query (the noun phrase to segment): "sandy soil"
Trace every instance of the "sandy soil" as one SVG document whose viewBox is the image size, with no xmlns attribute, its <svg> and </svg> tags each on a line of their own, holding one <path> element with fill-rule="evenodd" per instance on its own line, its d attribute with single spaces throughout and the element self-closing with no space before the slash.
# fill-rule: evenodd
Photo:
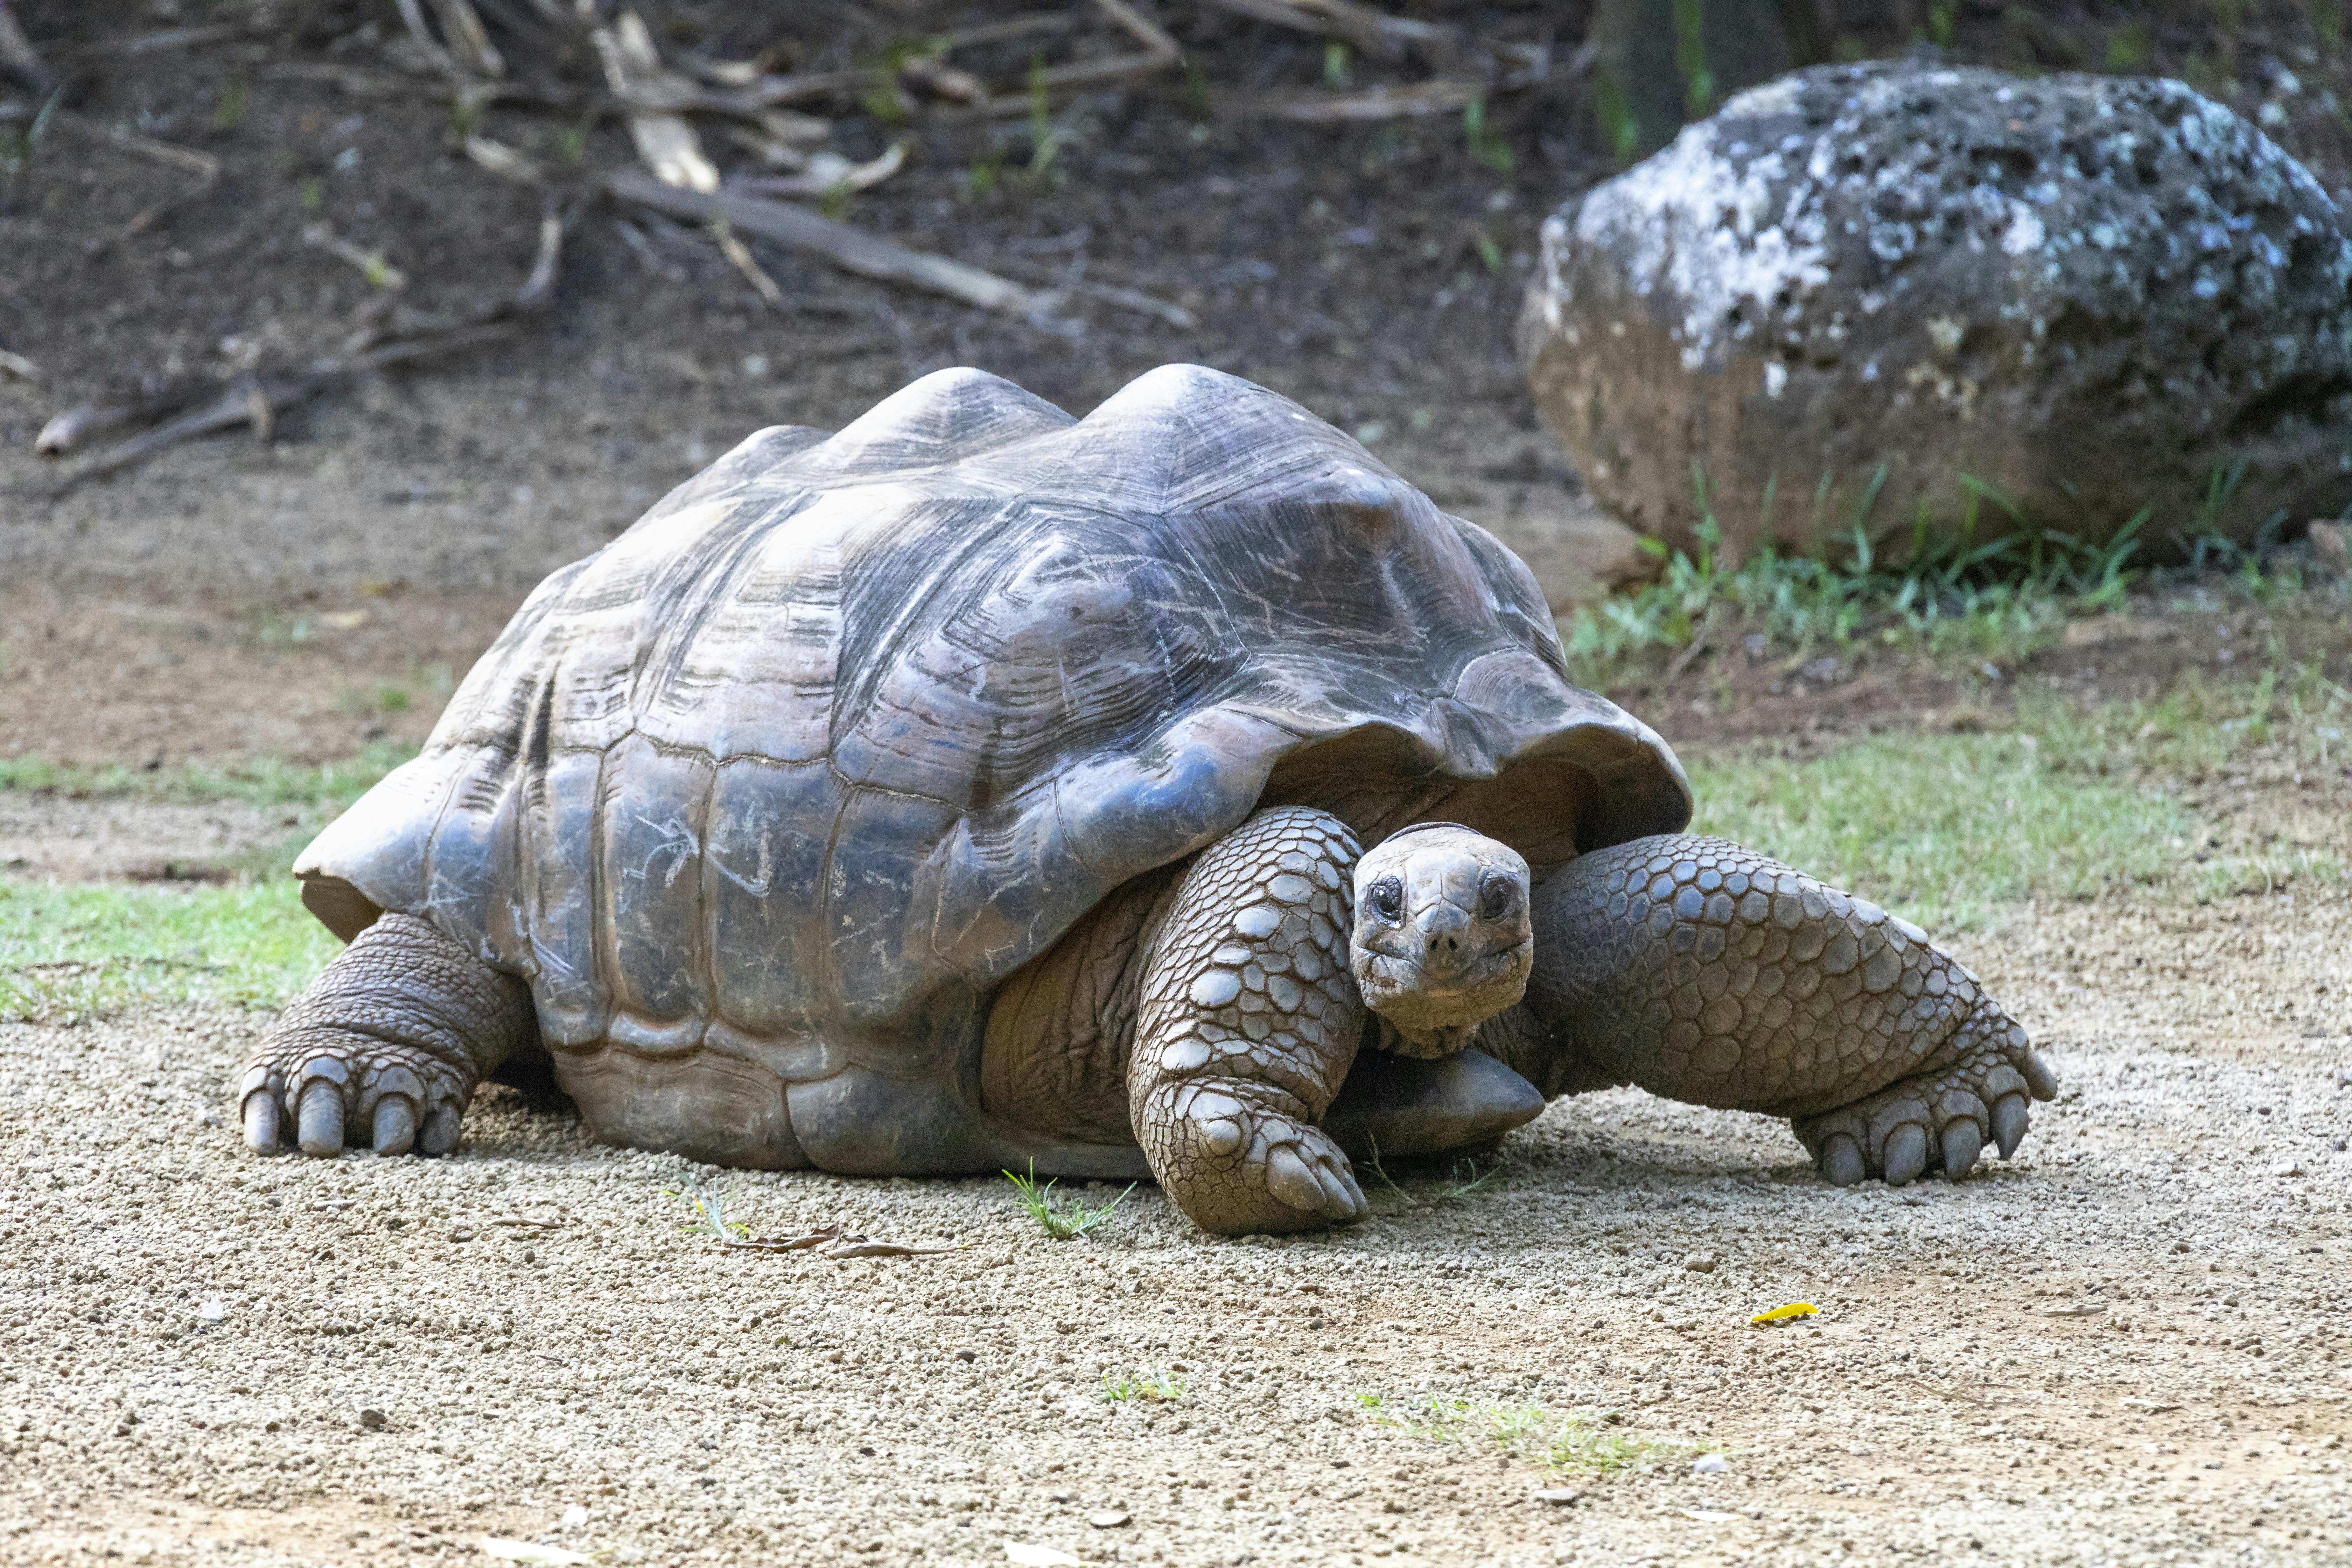
<svg viewBox="0 0 2352 1568">
<path fill-rule="evenodd" d="M 81 1028 L 0 1027 L 0 1560 L 300 1563 L 475 1555 L 483 1534 L 546 1539 L 626 1562 L 1004 1562 L 1009 1542 L 1123 1562 L 1833 1562 L 1921 1552 L 1947 1563 L 2342 1563 L 2352 1557 L 2352 1004 L 2344 966 L 2352 911 L 2273 896 L 2188 910 L 2116 904 L 2027 912 L 1964 952 L 2028 1023 L 2066 1080 L 2016 1162 L 1956 1186 L 1826 1188 L 1780 1125 L 1616 1092 L 1563 1103 L 1504 1145 L 1495 1182 L 1459 1200 L 1423 1175 L 1352 1232 L 1286 1242 L 1205 1239 L 1144 1188 L 1093 1239 L 1053 1242 L 1019 1214 L 1004 1184 L 720 1173 L 586 1144 L 570 1111 L 494 1090 L 452 1160 L 253 1160 L 223 1115 L 233 1072 L 264 1020 L 233 1013 L 152 1016 Z M 1628 1428 L 1676 1440 L 1646 1473 L 1551 1476 L 1482 1438 L 1440 1443 L 1381 1423 L 1359 1395 L 1620 1409 Z M 668 1188 L 700 1176 L 764 1234 L 828 1224 L 956 1252 L 856 1262 L 724 1250 L 680 1233 Z M 1101 1379 L 1152 1369 L 1181 1378 L 1181 1398 L 1106 1402 Z M 1749 1312 L 1803 1299 L 1822 1313 L 1795 1329 L 1751 1329 Z"/>
</svg>

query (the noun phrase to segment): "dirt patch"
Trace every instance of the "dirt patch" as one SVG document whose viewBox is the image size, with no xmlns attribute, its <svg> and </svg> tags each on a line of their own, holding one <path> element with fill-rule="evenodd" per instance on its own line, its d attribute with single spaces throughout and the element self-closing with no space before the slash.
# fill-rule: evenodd
<svg viewBox="0 0 2352 1568">
<path fill-rule="evenodd" d="M 0 1379 L 0 1436 L 19 1484 L 0 1502 L 0 1558 L 28 1563 L 110 1551 L 192 1562 L 230 1541 L 242 1562 L 381 1561 L 504 1532 L 651 1562 L 1002 1562 L 1009 1542 L 1123 1561 L 1817 1561 L 1885 1556 L 1924 1541 L 1952 1561 L 2171 1560 L 2333 1563 L 2352 1548 L 2352 1339 L 2343 1327 L 2352 1271 L 2352 1004 L 2341 974 L 2352 910 L 2275 897 L 2189 910 L 2132 904 L 2029 911 L 1963 952 L 2034 1032 L 2066 1082 L 2016 1161 L 1957 1186 L 1826 1188 L 1780 1124 L 1615 1092 L 1562 1103 L 1506 1144 L 1496 1181 L 1456 1202 L 1413 1176 L 1369 1225 L 1324 1239 L 1231 1242 L 1199 1237 L 1148 1186 L 1094 1240 L 1055 1244 L 1019 1216 L 1003 1184 L 703 1173 L 660 1157 L 589 1147 L 569 1110 L 494 1091 L 453 1160 L 255 1161 L 238 1150 L 226 1097 L 260 1019 L 191 1012 L 79 1028 L 0 1028 L 0 1164 L 16 1173 L 0 1298 L 16 1350 Z M 724 1252 L 682 1235 L 669 1187 L 701 1175 L 762 1230 L 827 1224 L 962 1250 L 922 1259 L 846 1261 Z M 1669 1440 L 1647 1472 L 1551 1475 L 1482 1434 L 1517 1405 L 1615 1407 L 1628 1430 Z M 1104 1376 L 1170 1372 L 1181 1397 L 1106 1402 Z M 1426 1399 L 1469 1401 L 1452 1442 L 1412 1434 Z M 1823 1310 L 1792 1329 L 1750 1329 L 1751 1311 L 1801 1299 Z"/>
<path fill-rule="evenodd" d="M 311 763 L 348 759 L 371 744 L 412 745 L 422 742 L 449 692 L 512 612 L 513 596 L 491 594 L 435 598 L 402 594 L 289 595 L 260 601 L 198 595 L 149 602 L 133 587 L 98 595 L 20 584 L 0 596 L 0 751 L 57 763 L 153 771 L 194 760 L 220 764 L 258 756 Z"/>
<path fill-rule="evenodd" d="M 232 801 L 195 805 L 113 798 L 80 799 L 26 791 L 0 791 L 0 875 L 72 881 L 121 880 L 210 882 L 228 880 L 284 843 L 302 824 L 300 815 Z"/>
</svg>

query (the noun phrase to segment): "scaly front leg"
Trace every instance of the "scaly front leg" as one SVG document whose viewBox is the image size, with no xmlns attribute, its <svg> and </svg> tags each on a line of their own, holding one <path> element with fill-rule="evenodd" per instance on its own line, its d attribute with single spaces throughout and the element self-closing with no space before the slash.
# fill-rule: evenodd
<svg viewBox="0 0 2352 1568">
<path fill-rule="evenodd" d="M 1631 1082 L 1672 1100 L 1786 1116 L 1825 1176 L 1840 1186 L 1876 1174 L 1900 1186 L 1934 1166 L 1957 1178 L 1972 1167 L 1989 1139 L 2007 1158 L 2029 1130 L 2028 1098 L 2053 1099 L 2057 1080 L 2019 1027 L 1960 963 L 1932 946 L 1917 927 L 1722 838 L 1669 836 L 1637 840 L 1580 858 L 1544 881 L 1536 897 L 1537 961 L 1528 997 L 1575 1068 L 1608 1082 Z"/>
<path fill-rule="evenodd" d="M 1136 1136 L 1155 1175 L 1176 1205 L 1205 1231 L 1234 1235 L 1290 1231 L 1360 1219 L 1368 1210 L 1347 1158 L 1318 1125 L 1354 1060 L 1365 1012 L 1349 969 L 1349 874 L 1360 850 L 1347 826 L 1328 814 L 1303 808 L 1273 808 L 1255 815 L 1186 868 L 1149 944 L 1129 1070 L 1129 1102 Z"/>
<path fill-rule="evenodd" d="M 394 912 L 368 926 L 284 1012 L 250 1064 L 239 1088 L 239 1113 L 250 1148 L 276 1152 L 289 1131 L 304 1154 L 331 1155 L 349 1145 L 370 1144 L 381 1154 L 444 1154 L 457 1142 L 461 1117 L 476 1085 L 516 1051 L 536 1047 L 534 1014 L 526 984 L 481 963 L 465 948 L 423 920 Z"/>
</svg>

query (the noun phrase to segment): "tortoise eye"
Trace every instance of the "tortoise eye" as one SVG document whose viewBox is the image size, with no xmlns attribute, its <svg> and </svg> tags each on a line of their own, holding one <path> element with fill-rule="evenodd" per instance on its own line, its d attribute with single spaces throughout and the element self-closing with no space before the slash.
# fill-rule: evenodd
<svg viewBox="0 0 2352 1568">
<path fill-rule="evenodd" d="M 1393 922 L 1401 918 L 1402 910 L 1402 884 L 1396 878 L 1384 878 L 1367 889 L 1367 900 L 1371 908 L 1382 920 Z"/>
<path fill-rule="evenodd" d="M 1482 891 L 1480 902 L 1480 918 L 1490 921 L 1501 920 L 1510 912 L 1517 894 L 1517 884 L 1509 878 L 1496 877 L 1488 880 Z"/>
</svg>

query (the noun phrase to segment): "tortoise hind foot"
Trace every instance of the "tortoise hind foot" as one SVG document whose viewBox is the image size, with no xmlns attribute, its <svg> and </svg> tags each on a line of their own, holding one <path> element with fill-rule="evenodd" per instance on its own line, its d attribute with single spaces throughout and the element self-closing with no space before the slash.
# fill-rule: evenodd
<svg viewBox="0 0 2352 1568">
<path fill-rule="evenodd" d="M 1224 1235 L 1296 1231 L 1360 1219 L 1369 1211 L 1344 1153 L 1318 1125 L 1348 1073 L 1363 1029 L 1364 1008 L 1348 968 L 1349 879 L 1360 849 L 1343 822 L 1323 812 L 1286 806 L 1260 811 L 1194 860 L 1173 888 L 1143 965 L 1128 1079 L 1133 1127 L 1149 1164 L 1172 1202 L 1202 1229 Z"/>
<path fill-rule="evenodd" d="M 1873 1175 L 1899 1187 L 1927 1173 L 1940 1172 L 1954 1182 L 1969 1173 L 1989 1142 L 2004 1160 L 2015 1152 L 2030 1127 L 2029 1100 L 2053 1100 L 2058 1089 L 2054 1075 L 2029 1043 L 2025 1032 L 1989 998 L 1983 998 L 1949 1044 L 1955 1055 L 1947 1066 L 1901 1079 L 1885 1089 L 1824 1113 L 1792 1119 L 1791 1126 L 1823 1175 L 1834 1185 L 1848 1186 Z"/>
<path fill-rule="evenodd" d="M 457 1144 L 463 1113 L 475 1086 L 530 1040 L 535 1017 L 523 983 L 489 968 L 434 927 L 413 917 L 389 913 L 367 927 L 283 1013 L 248 1066 L 238 1089 L 238 1112 L 249 1147 L 259 1152 L 277 1152 L 289 1142 L 307 1155 L 333 1155 L 347 1146 L 372 1146 L 379 1154 L 444 1154 Z"/>
</svg>

